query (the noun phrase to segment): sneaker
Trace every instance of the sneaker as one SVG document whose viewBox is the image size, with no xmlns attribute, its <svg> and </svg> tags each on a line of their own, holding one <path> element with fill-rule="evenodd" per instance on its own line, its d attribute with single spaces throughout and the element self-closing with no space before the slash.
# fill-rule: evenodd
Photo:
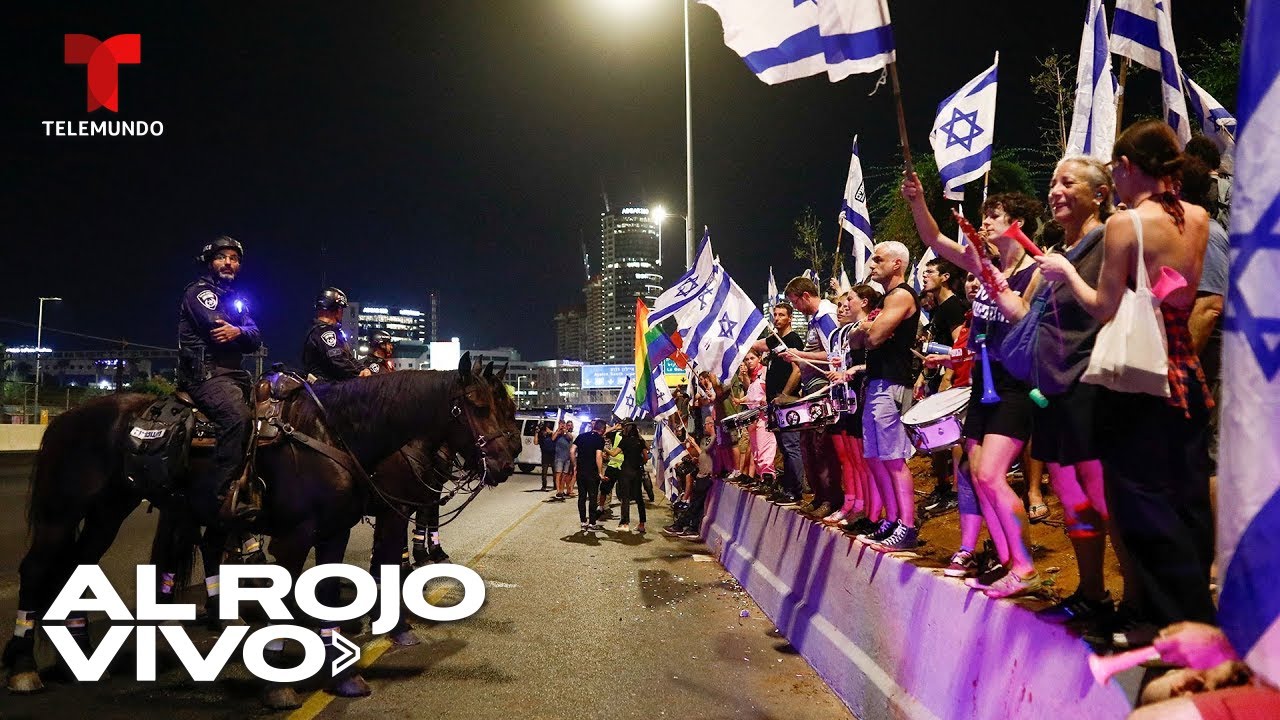
<svg viewBox="0 0 1280 720">
<path fill-rule="evenodd" d="M 637 524 L 635 531 L 638 534 L 646 534 L 646 527 L 644 522 Z"/>
<path fill-rule="evenodd" d="M 839 529 L 848 534 L 856 536 L 863 535 L 869 535 L 877 531 L 880 526 L 876 522 L 863 515 L 851 521 L 847 521 L 839 526 Z"/>
<path fill-rule="evenodd" d="M 936 489 L 920 500 L 919 509 L 926 512 L 931 511 L 945 502 L 947 498 L 951 493 Z"/>
<path fill-rule="evenodd" d="M 829 503 L 824 502 L 815 508 L 810 514 L 819 517 L 824 517 L 830 514 L 834 510 Z"/>
<path fill-rule="evenodd" d="M 629 532 L 631 528 L 630 527 L 629 523 L 621 523 L 616 527 L 617 532 Z"/>
<path fill-rule="evenodd" d="M 977 561 L 974 557 L 972 552 L 963 549 L 958 551 L 953 555 L 947 568 L 943 569 L 943 574 L 948 577 L 966 578 L 975 576 L 978 571 Z"/>
<path fill-rule="evenodd" d="M 700 539 L 700 531 L 694 528 L 688 528 L 681 531 L 678 537 L 685 539 Z"/>
<path fill-rule="evenodd" d="M 585 531 L 589 529 L 589 524 L 586 522 L 581 522 L 580 525 L 581 529 Z"/>
<path fill-rule="evenodd" d="M 596 532 L 603 531 L 606 529 L 598 523 L 589 523 L 586 527 L 587 531 Z"/>
<path fill-rule="evenodd" d="M 919 545 L 918 528 L 904 525 L 900 523 L 895 523 L 896 527 L 892 533 L 885 540 L 871 544 L 871 548 L 879 552 L 891 552 L 915 549 Z"/>
<path fill-rule="evenodd" d="M 888 538 L 896 527 L 897 525 L 896 521 L 890 521 L 886 519 L 878 523 L 875 530 L 871 532 L 859 534 L 856 539 L 867 544 L 875 543 Z"/>
<path fill-rule="evenodd" d="M 671 525 L 663 528 L 660 532 L 664 535 L 670 537 L 678 537 L 682 533 L 683 529 L 675 525 Z"/>
<path fill-rule="evenodd" d="M 1019 576 L 1011 570 L 984 590 L 984 594 L 990 598 L 1006 598 L 1020 596 L 1034 591 L 1042 585 L 1043 579 L 1034 569 L 1025 576 Z"/>
<path fill-rule="evenodd" d="M 1101 599 L 1089 600 L 1078 591 L 1065 599 L 1049 607 L 1036 612 L 1036 617 L 1048 623 L 1062 625 L 1074 623 L 1089 623 L 1108 616 L 1115 611 L 1115 604 L 1109 592 L 1104 593 Z"/>
<path fill-rule="evenodd" d="M 970 577 L 965 580 L 965 585 L 970 588 L 984 591 L 989 588 L 1002 577 L 1010 571 L 1001 564 L 997 565 L 987 570 L 980 573 L 975 577 Z"/>
<path fill-rule="evenodd" d="M 827 525 L 837 525 L 844 521 L 847 516 L 846 512 L 844 510 L 840 509 L 822 518 L 821 523 Z"/>
<path fill-rule="evenodd" d="M 794 507 L 798 506 L 802 503 L 798 497 L 788 495 L 784 493 L 778 493 L 769 500 L 780 507 Z"/>
</svg>

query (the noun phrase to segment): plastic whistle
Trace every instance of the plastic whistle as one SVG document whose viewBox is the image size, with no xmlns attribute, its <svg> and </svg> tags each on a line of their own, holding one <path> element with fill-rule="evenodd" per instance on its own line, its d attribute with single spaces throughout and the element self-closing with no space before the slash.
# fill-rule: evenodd
<svg viewBox="0 0 1280 720">
<path fill-rule="evenodd" d="M 1024 248 L 1027 253 L 1033 257 L 1039 257 L 1044 255 L 1044 252 L 1029 239 L 1022 230 L 1020 221 L 1010 226 L 1002 235 L 1015 241 Z"/>
</svg>

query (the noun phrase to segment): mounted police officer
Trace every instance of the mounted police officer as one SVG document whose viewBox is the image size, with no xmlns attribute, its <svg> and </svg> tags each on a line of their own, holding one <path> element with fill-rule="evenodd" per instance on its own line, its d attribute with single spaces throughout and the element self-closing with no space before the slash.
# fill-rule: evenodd
<svg viewBox="0 0 1280 720">
<path fill-rule="evenodd" d="M 189 394 L 196 406 L 217 426 L 216 445 L 211 469 L 193 480 L 191 503 L 203 523 L 211 525 L 217 522 L 222 496 L 243 471 L 253 420 L 249 403 L 250 375 L 242 369 L 243 354 L 256 352 L 261 346 L 261 335 L 242 298 L 235 293 L 232 285 L 239 272 L 244 252 L 242 244 L 233 238 L 222 236 L 204 246 L 198 258 L 208 268 L 200 278 L 186 287 L 180 304 L 178 325 L 179 347 L 178 388 Z M 259 509 L 239 497 L 231 519 L 246 522 L 253 521 Z"/>
<path fill-rule="evenodd" d="M 360 361 L 373 375 L 395 371 L 395 366 L 392 358 L 394 351 L 394 340 L 390 333 L 383 330 L 375 330 L 369 337 L 370 353 Z"/>
<path fill-rule="evenodd" d="M 348 304 L 346 295 L 339 289 L 331 287 L 323 290 L 317 298 L 315 323 L 307 334 L 302 353 L 304 372 L 322 381 L 335 381 L 371 375 L 370 371 L 357 362 L 341 326 L 343 313 Z"/>
</svg>

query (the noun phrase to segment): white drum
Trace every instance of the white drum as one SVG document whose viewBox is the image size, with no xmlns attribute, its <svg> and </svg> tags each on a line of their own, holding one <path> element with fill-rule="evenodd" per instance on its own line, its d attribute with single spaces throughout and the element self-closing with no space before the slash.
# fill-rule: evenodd
<svg viewBox="0 0 1280 720">
<path fill-rule="evenodd" d="M 901 419 L 913 445 L 922 453 L 929 454 L 951 447 L 962 440 L 964 422 L 970 395 L 971 387 L 961 387 L 950 389 L 934 395 L 913 406 Z"/>
</svg>

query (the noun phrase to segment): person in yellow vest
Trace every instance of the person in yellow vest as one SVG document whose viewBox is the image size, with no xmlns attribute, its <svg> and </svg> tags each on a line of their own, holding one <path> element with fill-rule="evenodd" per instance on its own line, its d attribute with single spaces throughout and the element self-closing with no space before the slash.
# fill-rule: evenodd
<svg viewBox="0 0 1280 720">
<path fill-rule="evenodd" d="M 603 518 L 611 514 L 610 507 L 612 493 L 620 476 L 623 460 L 623 454 L 619 447 L 622 437 L 622 423 L 617 423 L 606 430 L 605 437 L 605 452 L 607 459 L 605 468 L 606 478 L 601 484 L 598 501 L 598 517 Z"/>
</svg>

